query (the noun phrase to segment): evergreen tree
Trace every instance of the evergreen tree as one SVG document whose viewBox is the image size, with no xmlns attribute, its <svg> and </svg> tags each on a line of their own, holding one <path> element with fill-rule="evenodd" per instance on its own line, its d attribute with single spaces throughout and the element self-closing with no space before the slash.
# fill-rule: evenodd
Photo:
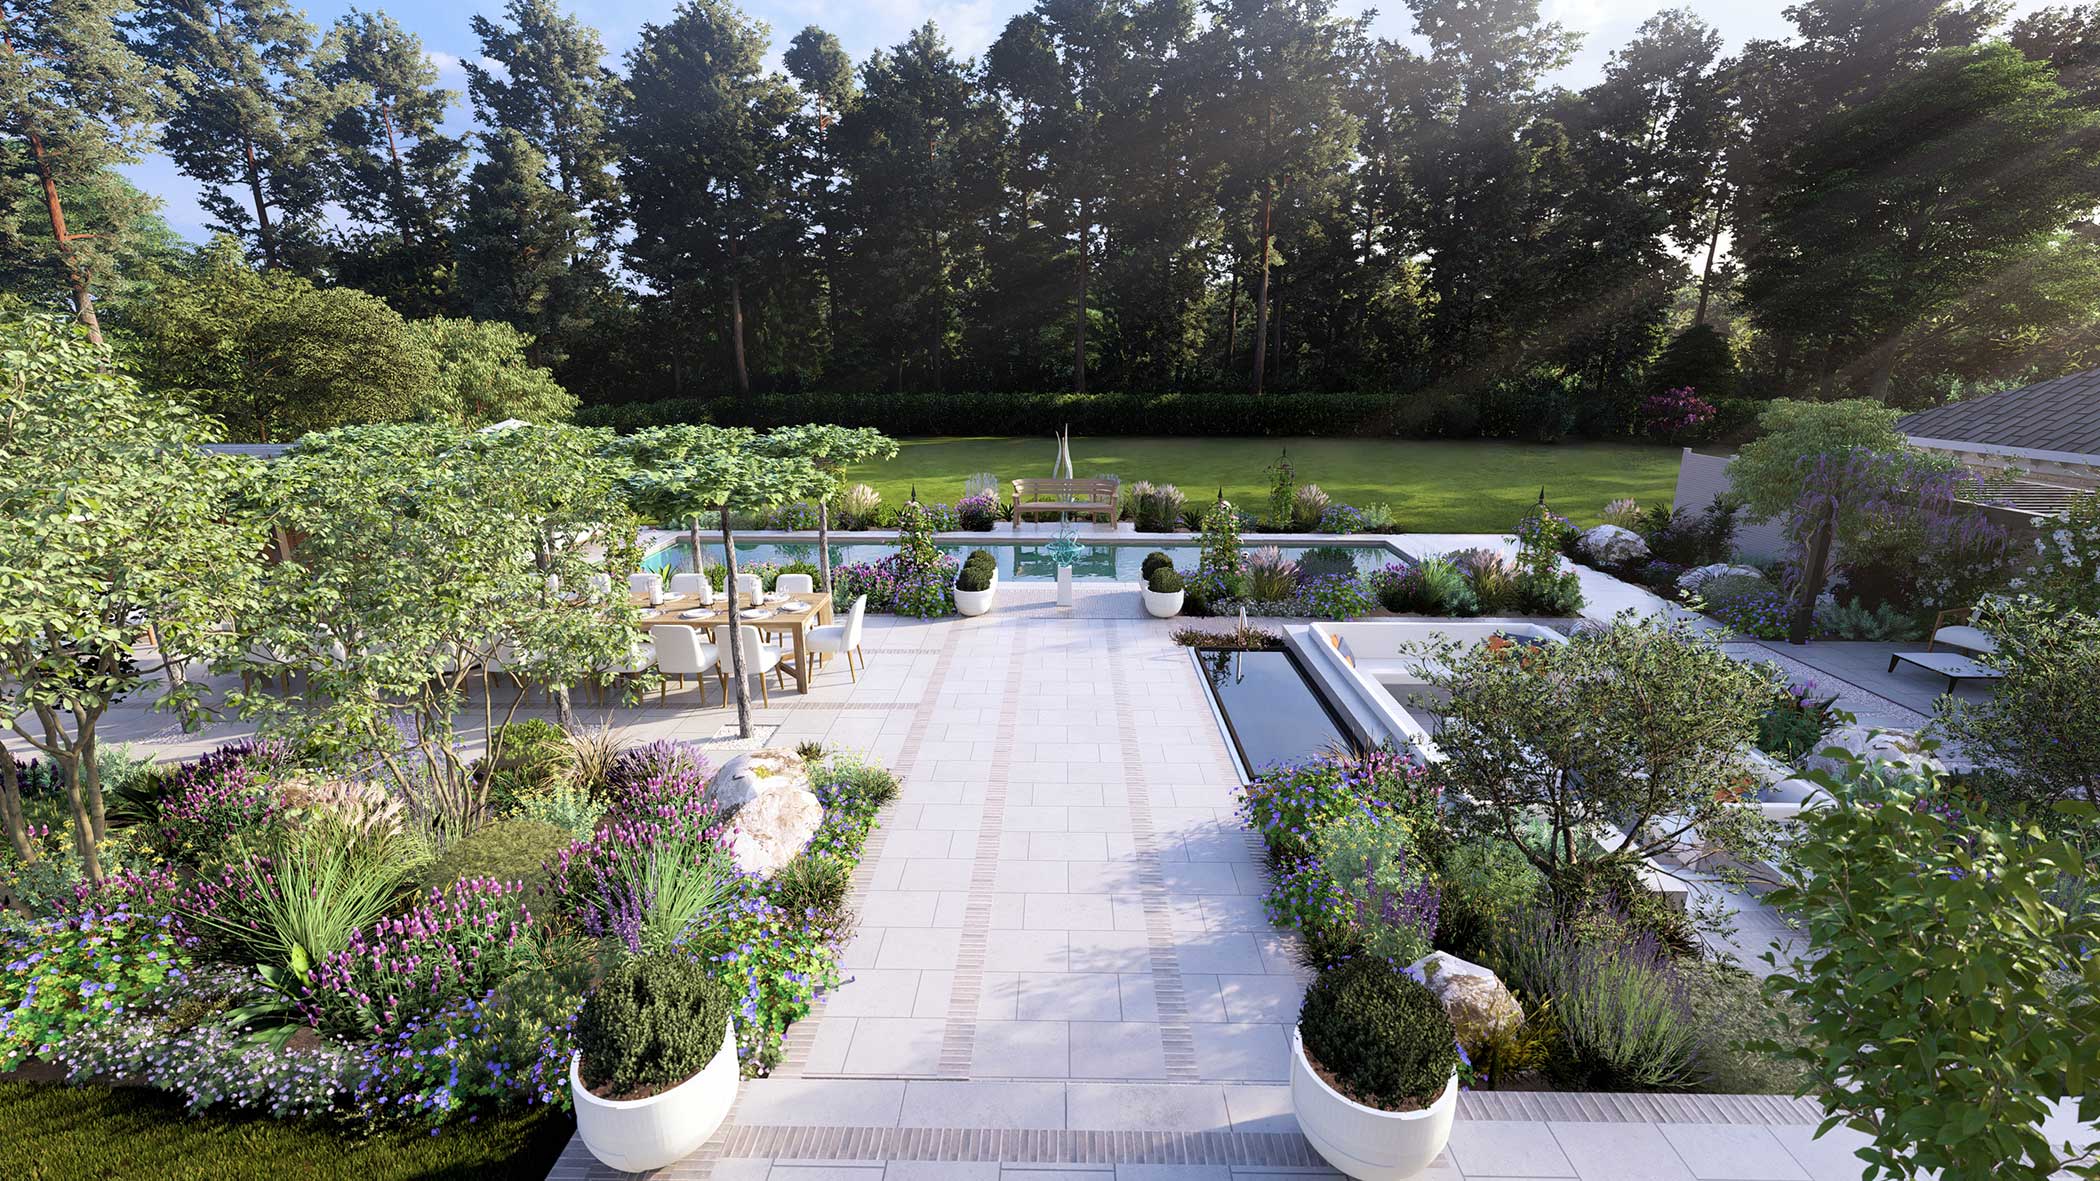
<svg viewBox="0 0 2100 1181">
<path fill-rule="evenodd" d="M 326 256 L 321 238 L 324 207 L 330 198 L 326 126 L 347 107 L 364 99 L 360 85 L 325 83 L 315 65 L 313 26 L 284 0 L 144 0 L 134 34 L 133 47 L 167 74 L 174 96 L 160 144 L 181 170 L 204 186 L 200 202 L 215 220 L 212 228 L 243 238 L 265 266 L 317 273 Z"/>
<path fill-rule="evenodd" d="M 812 25 L 797 33 L 785 52 L 782 60 L 810 105 L 797 137 L 807 152 L 796 195 L 802 227 L 813 238 L 823 286 L 826 358 L 834 346 L 838 330 L 837 268 L 841 248 L 844 180 L 832 144 L 834 124 L 858 101 L 858 85 L 850 59 L 834 35 Z"/>
<path fill-rule="evenodd" d="M 336 158 L 337 174 L 331 196 L 357 224 L 347 243 L 336 252 L 336 270 L 346 282 L 383 296 L 406 314 L 429 314 L 441 308 L 450 295 L 450 224 L 458 214 L 465 144 L 438 131 L 457 93 L 438 87 L 438 75 L 419 39 L 385 15 L 354 11 L 340 18 L 324 41 L 322 81 L 359 90 L 363 100 L 344 109 L 328 126 Z"/>
<path fill-rule="evenodd" d="M 629 55 L 628 100 L 617 127 L 624 150 L 621 166 L 635 232 L 628 258 L 660 291 L 678 293 L 702 287 L 721 297 L 736 393 L 748 397 L 751 387 L 746 342 L 745 293 L 768 260 L 777 262 L 798 253 L 801 233 L 791 204 L 798 170 L 790 148 L 800 98 L 786 77 L 763 71 L 766 31 L 720 0 L 686 0 L 666 25 L 644 25 L 639 46 Z"/>
<path fill-rule="evenodd" d="M 522 133 L 512 130 L 483 136 L 484 159 L 472 169 L 462 219 L 454 235 L 460 303 L 474 318 L 505 322 L 534 338 L 529 354 L 534 365 L 551 365 L 562 352 L 549 342 L 571 328 L 585 299 L 584 286 L 596 278 L 572 265 L 571 248 L 583 230 L 572 204 L 546 181 L 547 162 Z"/>
<path fill-rule="evenodd" d="M 133 10 L 130 0 L 13 0 L 0 8 L 0 117 L 20 150 L 9 150 L 7 175 L 33 182 L 47 228 L 43 250 L 93 343 L 103 342 L 93 294 L 98 271 L 105 275 L 123 254 L 124 228 L 146 212 L 132 199 L 136 193 L 108 170 L 112 165 L 136 160 L 164 94 L 157 73 L 126 43 L 118 30 Z M 10 216 L 10 230 L 21 224 Z"/>
</svg>

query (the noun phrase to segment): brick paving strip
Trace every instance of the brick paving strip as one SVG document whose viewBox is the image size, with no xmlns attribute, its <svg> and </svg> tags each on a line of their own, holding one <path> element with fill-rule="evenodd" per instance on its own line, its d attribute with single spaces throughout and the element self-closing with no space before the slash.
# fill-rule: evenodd
<svg viewBox="0 0 2100 1181">
<path fill-rule="evenodd" d="M 1168 1080 L 1193 1081 L 1199 1076 L 1178 952 L 1175 944 L 1153 821 L 1152 803 L 1133 713 L 1135 707 L 1121 661 L 1113 659 L 1113 653 L 1133 651 L 1129 625 L 1119 620 L 1111 626 L 1111 657 L 1108 664 L 1141 903 L 1144 913 L 1158 1025 Z"/>
<path fill-rule="evenodd" d="M 1017 671 L 1021 656 L 1024 627 L 1009 620 L 1008 673 L 987 774 L 976 847 L 937 1069 L 939 1078 L 967 1079 L 972 1069 L 998 863 L 1003 842 L 1003 827 L 1022 695 Z"/>
<path fill-rule="evenodd" d="M 920 653 L 934 653 L 938 656 L 918 703 L 845 703 L 828 708 L 871 710 L 916 710 L 892 774 L 901 786 L 916 767 L 927 729 L 938 719 L 940 692 L 951 666 L 959 628 L 941 628 L 941 642 L 936 648 L 909 650 Z M 809 1014 L 789 1028 L 784 1038 L 782 1057 L 772 1074 L 786 1078 L 802 1077 L 831 993 L 818 995 Z M 896 804 L 893 800 L 880 814 L 852 874 L 847 907 L 849 913 L 858 915 L 863 908 L 890 829 L 884 818 Z"/>
</svg>

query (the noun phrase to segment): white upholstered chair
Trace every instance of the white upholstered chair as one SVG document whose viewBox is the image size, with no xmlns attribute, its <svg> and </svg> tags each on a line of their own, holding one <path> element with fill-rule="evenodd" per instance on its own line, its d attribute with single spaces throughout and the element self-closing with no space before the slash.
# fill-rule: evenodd
<svg viewBox="0 0 2100 1181">
<path fill-rule="evenodd" d="M 712 585 L 704 574 L 696 572 L 686 572 L 673 575 L 670 582 L 670 593 L 675 596 L 696 595 L 701 606 L 712 605 L 715 595 Z"/>
<path fill-rule="evenodd" d="M 700 693 L 700 702 L 704 707 L 706 700 L 703 673 L 716 671 L 718 682 L 722 675 L 719 669 L 720 655 L 716 645 L 704 642 L 696 628 L 680 625 L 659 625 L 649 629 L 656 667 L 664 677 L 676 676 L 682 685 L 687 676 L 694 677 Z M 664 703 L 665 685 L 659 684 L 659 705 Z"/>
<path fill-rule="evenodd" d="M 634 594 L 653 595 L 661 590 L 662 580 L 658 573 L 650 571 L 642 571 L 630 575 L 628 580 L 630 592 Z"/>
<path fill-rule="evenodd" d="M 812 575 L 796 573 L 786 573 L 778 576 L 776 580 L 776 591 L 783 593 L 813 593 L 815 588 Z"/>
<path fill-rule="evenodd" d="M 859 658 L 863 667 L 866 661 L 860 651 L 861 632 L 867 600 L 864 594 L 857 597 L 849 609 L 845 621 L 812 629 L 806 636 L 805 645 L 807 652 L 828 656 L 834 654 L 846 657 L 851 678 L 857 682 L 857 673 L 854 669 L 854 659 Z"/>
<path fill-rule="evenodd" d="M 784 685 L 780 668 L 783 652 L 777 643 L 767 642 L 754 625 L 740 625 L 740 631 L 743 654 L 743 671 L 747 676 L 757 674 L 764 704 L 770 705 L 769 694 L 765 678 L 770 671 Z M 722 662 L 724 669 L 734 675 L 726 654 Z M 729 702 L 725 694 L 725 705 Z"/>
<path fill-rule="evenodd" d="M 755 600 L 763 594 L 762 583 L 760 576 L 754 573 L 739 573 L 736 578 L 736 584 L 738 592 L 745 597 Z"/>
</svg>

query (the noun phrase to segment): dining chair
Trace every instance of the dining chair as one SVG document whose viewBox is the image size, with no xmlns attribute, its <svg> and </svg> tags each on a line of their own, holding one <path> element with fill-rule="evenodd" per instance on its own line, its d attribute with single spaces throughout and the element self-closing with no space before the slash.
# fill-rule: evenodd
<svg viewBox="0 0 2100 1181">
<path fill-rule="evenodd" d="M 743 596 L 756 600 L 763 595 L 762 582 L 760 576 L 754 573 L 738 573 L 736 580 L 738 592 Z"/>
<path fill-rule="evenodd" d="M 840 654 L 847 659 L 850 676 L 857 682 L 857 673 L 854 669 L 854 657 L 859 656 L 864 667 L 864 656 L 860 656 L 860 636 L 868 596 L 864 594 L 857 597 L 851 606 L 844 621 L 812 629 L 805 638 L 805 649 L 814 654 Z"/>
<path fill-rule="evenodd" d="M 644 571 L 631 574 L 628 578 L 630 593 L 650 595 L 660 591 L 662 583 L 660 574 L 650 571 Z"/>
<path fill-rule="evenodd" d="M 675 596 L 696 595 L 701 606 L 711 606 L 714 600 L 714 590 L 706 575 L 695 572 L 685 572 L 672 575 L 670 586 L 670 593 Z"/>
<path fill-rule="evenodd" d="M 601 677 L 596 683 L 600 706 L 610 704 L 611 688 L 625 677 L 638 675 L 647 671 L 656 664 L 656 652 L 654 642 L 637 638 L 632 643 L 626 657 L 615 661 L 599 670 Z"/>
<path fill-rule="evenodd" d="M 798 573 L 785 573 L 777 576 L 775 590 L 782 593 L 795 593 L 806 594 L 814 592 L 814 580 L 811 575 Z"/>
<path fill-rule="evenodd" d="M 771 671 L 784 687 L 781 670 L 782 650 L 779 644 L 766 641 L 756 626 L 745 624 L 739 628 L 743 652 L 743 670 L 746 675 L 758 674 L 763 704 L 770 706 L 769 693 L 764 675 Z"/>
<path fill-rule="evenodd" d="M 719 681 L 721 677 L 718 647 L 701 640 L 696 629 L 679 625 L 659 625 L 649 629 L 654 651 L 656 668 L 665 676 L 676 675 L 682 685 L 687 675 L 693 676 L 700 693 L 700 705 L 705 706 L 704 672 L 715 670 Z M 659 684 L 659 706 L 664 704 L 665 685 Z"/>
</svg>

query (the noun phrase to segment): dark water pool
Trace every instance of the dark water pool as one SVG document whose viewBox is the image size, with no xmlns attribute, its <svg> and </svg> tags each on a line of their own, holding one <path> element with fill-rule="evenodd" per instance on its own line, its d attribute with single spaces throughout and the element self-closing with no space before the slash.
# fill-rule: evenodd
<svg viewBox="0 0 2100 1181">
<path fill-rule="evenodd" d="M 1296 658 L 1287 651 L 1232 652 L 1199 650 L 1195 657 L 1244 770 L 1254 774 L 1274 765 L 1303 763 L 1335 750 L 1358 751 L 1359 745 L 1307 679 Z"/>
</svg>

